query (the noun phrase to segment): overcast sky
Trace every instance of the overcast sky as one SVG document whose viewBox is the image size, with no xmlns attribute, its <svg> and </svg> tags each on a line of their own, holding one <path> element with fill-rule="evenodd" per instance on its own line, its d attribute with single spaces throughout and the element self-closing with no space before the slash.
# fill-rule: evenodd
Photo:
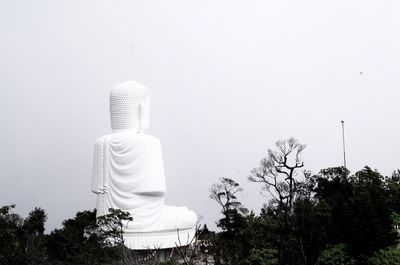
<svg viewBox="0 0 400 265">
<path fill-rule="evenodd" d="M 266 198 L 260 196 L 260 186 L 246 182 L 249 172 L 278 140 L 293 136 L 306 145 L 303 157 L 306 168 L 313 171 L 343 164 L 340 120 L 345 120 L 348 166 L 352 173 L 367 165 L 387 175 L 399 167 L 400 131 L 399 109 L 400 59 L 400 1 L 390 1 L 231 1 L 38 1 L 0 0 L 0 136 L 1 140 L 0 167 L 0 205 L 16 204 L 18 213 L 25 215 L 37 205 L 48 211 L 47 232 L 61 225 L 62 220 L 73 217 L 77 210 L 95 208 L 95 195 L 90 192 L 93 146 L 97 138 L 110 132 L 108 108 L 108 93 L 115 84 L 133 79 L 147 86 L 152 94 L 150 134 L 160 138 L 163 148 L 168 193 L 167 204 L 186 205 L 204 217 L 203 221 L 212 227 L 220 216 L 218 207 L 209 197 L 209 187 L 221 177 L 232 177 L 244 187 L 244 192 L 239 198 L 246 206 L 258 212 Z"/>
</svg>

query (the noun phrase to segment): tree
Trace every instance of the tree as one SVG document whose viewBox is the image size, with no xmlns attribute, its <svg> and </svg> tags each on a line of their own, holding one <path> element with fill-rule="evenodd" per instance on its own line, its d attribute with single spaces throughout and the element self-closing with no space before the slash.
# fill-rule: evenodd
<svg viewBox="0 0 400 265">
<path fill-rule="evenodd" d="M 24 264 L 24 258 L 22 245 L 20 244 L 20 240 L 22 232 L 22 228 L 23 220 L 19 215 L 11 212 L 15 205 L 11 205 L 7 206 L 0 207 L 0 265 L 17 265 Z"/>
<path fill-rule="evenodd" d="M 29 213 L 27 218 L 23 219 L 18 214 L 12 213 L 12 209 L 15 208 L 15 205 L 0 207 L 0 264 L 6 264 L 10 265 L 15 264 L 44 264 L 46 260 L 46 256 L 44 226 L 47 219 L 47 215 L 44 210 L 40 208 L 36 208 Z"/>
<path fill-rule="evenodd" d="M 303 264 L 315 264 L 320 252 L 327 243 L 327 227 L 329 226 L 331 218 L 330 207 L 324 202 L 319 202 L 314 199 L 305 198 L 299 197 L 294 204 L 294 210 L 292 220 L 292 228 L 294 232 L 295 241 L 291 241 L 294 243 L 292 248 L 293 252 L 297 251 L 302 258 Z"/>
<path fill-rule="evenodd" d="M 298 170 L 304 166 L 300 156 L 305 147 L 305 145 L 299 143 L 295 138 L 292 137 L 287 140 L 276 141 L 277 152 L 268 148 L 267 156 L 260 161 L 260 165 L 252 170 L 251 174 L 248 178 L 250 182 L 261 183 L 263 186 L 263 190 L 268 192 L 272 197 L 265 211 L 277 224 L 278 228 L 277 235 L 277 239 L 279 259 L 280 263 L 286 263 L 291 264 L 301 259 L 305 262 L 306 259 L 303 245 L 294 228 L 293 219 L 294 201 L 303 194 L 305 185 L 297 179 Z"/>
<path fill-rule="evenodd" d="M 236 194 L 237 194 L 243 191 L 238 183 L 232 179 L 228 178 L 221 178 L 219 183 L 213 184 L 210 190 L 210 198 L 216 201 L 222 208 L 222 213 L 223 213 L 229 210 L 234 209 L 242 211 L 243 209 L 241 203 L 237 199 Z"/>
<path fill-rule="evenodd" d="M 22 227 L 23 235 L 23 242 L 22 242 L 26 264 L 39 265 L 43 264 L 46 260 L 45 241 L 45 237 L 44 233 L 45 229 L 45 223 L 47 219 L 47 215 L 43 209 L 37 207 L 29 213 L 28 216 L 24 221 Z"/>
<path fill-rule="evenodd" d="M 109 261 L 109 253 L 104 253 L 102 250 L 102 242 L 95 233 L 87 233 L 96 227 L 96 210 L 88 211 L 77 212 L 75 217 L 64 221 L 61 229 L 56 229 L 49 234 L 46 245 L 50 261 L 54 263 L 67 264 L 96 264 L 100 262 Z"/>
<path fill-rule="evenodd" d="M 129 213 L 114 209 L 110 209 L 109 214 L 99 217 L 96 223 L 96 210 L 78 212 L 75 217 L 64 221 L 61 229 L 54 230 L 49 236 L 47 242 L 47 247 L 50 260 L 54 262 L 60 262 L 64 264 L 88 264 L 110 263 L 122 261 L 123 264 L 125 259 L 125 248 L 122 234 L 127 221 L 133 220 Z"/>
<path fill-rule="evenodd" d="M 251 212 L 246 216 L 245 225 L 243 229 L 243 234 L 246 235 L 244 242 L 250 251 L 252 250 L 276 249 L 277 243 L 277 238 L 278 230 L 277 223 L 274 219 L 264 215 L 258 216 Z"/>
<path fill-rule="evenodd" d="M 293 208 L 293 203 L 295 199 L 299 181 L 295 178 L 297 174 L 297 170 L 303 167 L 304 165 L 299 156 L 306 146 L 300 143 L 293 137 L 286 140 L 277 141 L 276 144 L 278 151 L 268 150 L 267 156 L 261 160 L 259 167 L 253 169 L 249 177 L 249 181 L 263 184 L 266 191 L 275 199 L 271 202 L 274 202 L 276 210 L 285 212 L 285 217 L 288 218 Z"/>
<path fill-rule="evenodd" d="M 214 256 L 217 265 L 220 261 L 226 264 L 237 264 L 240 259 L 245 255 L 246 249 L 243 239 L 244 239 L 245 235 L 243 235 L 244 228 L 246 224 L 245 217 L 247 211 L 237 199 L 237 194 L 242 191 L 242 189 L 237 182 L 229 178 L 221 178 L 219 183 L 213 184 L 210 190 L 210 198 L 216 201 L 222 208 L 221 213 L 225 216 L 217 222 L 217 226 L 221 228 L 223 232 L 219 233 L 214 243 L 215 249 L 215 258 Z"/>
<path fill-rule="evenodd" d="M 124 245 L 124 239 L 123 234 L 129 222 L 133 220 L 129 212 L 127 212 L 117 209 L 110 208 L 108 214 L 101 216 L 97 218 L 97 225 L 95 231 L 99 237 L 105 240 L 103 241 L 107 243 L 111 246 L 118 246 L 120 247 Z"/>
<path fill-rule="evenodd" d="M 327 235 L 326 242 L 333 244 L 338 244 L 342 243 L 347 245 L 348 253 L 359 261 L 365 263 L 365 258 L 376 251 L 396 244 L 398 236 L 394 228 L 391 204 L 387 201 L 388 193 L 385 182 L 385 178 L 376 171 L 372 170 L 368 167 L 366 167 L 352 175 L 344 168 L 333 168 L 322 170 L 317 177 L 316 175 L 317 183 L 315 190 L 317 198 L 320 204 L 325 203 L 330 209 L 330 221 L 327 227 Z"/>
<path fill-rule="evenodd" d="M 396 229 L 400 229 L 400 170 L 395 170 L 390 177 L 386 177 L 385 180 L 386 200 L 391 209 L 392 213 L 392 218 Z"/>
<path fill-rule="evenodd" d="M 240 265 L 278 265 L 277 251 L 273 249 L 260 249 L 262 250 L 256 249 L 252 249 L 249 256 L 241 262 Z"/>
<path fill-rule="evenodd" d="M 110 208 L 108 214 L 101 216 L 97 218 L 97 225 L 95 231 L 96 235 L 100 238 L 103 244 L 107 247 L 113 249 L 118 252 L 121 260 L 122 264 L 124 264 L 131 258 L 130 251 L 125 245 L 123 233 L 127 226 L 130 221 L 133 221 L 133 217 L 131 217 L 130 213 L 117 209 Z"/>
</svg>

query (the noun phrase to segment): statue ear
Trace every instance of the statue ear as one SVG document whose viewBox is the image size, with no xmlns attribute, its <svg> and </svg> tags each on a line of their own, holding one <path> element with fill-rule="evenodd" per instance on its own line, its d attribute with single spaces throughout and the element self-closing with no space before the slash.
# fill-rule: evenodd
<svg viewBox="0 0 400 265">
<path fill-rule="evenodd" d="M 139 105 L 139 131 L 141 131 L 141 132 L 145 130 L 149 127 L 150 111 L 149 107 L 150 103 L 150 96 L 147 96 L 146 100 L 145 101 L 141 101 Z"/>
</svg>

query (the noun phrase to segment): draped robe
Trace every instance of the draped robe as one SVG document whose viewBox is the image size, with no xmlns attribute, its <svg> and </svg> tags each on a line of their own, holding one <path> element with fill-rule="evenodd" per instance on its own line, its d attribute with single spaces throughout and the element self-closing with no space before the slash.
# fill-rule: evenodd
<svg viewBox="0 0 400 265">
<path fill-rule="evenodd" d="M 140 133 L 124 132 L 118 132 L 99 138 L 96 142 L 94 150 L 94 160 L 92 182 L 92 191 L 97 194 L 97 216 L 106 215 L 109 208 L 121 209 L 130 213 L 134 220 L 128 223 L 127 232 L 133 231 L 138 232 L 154 231 L 160 229 L 160 222 L 166 222 L 161 218 L 166 210 L 164 204 L 164 199 L 166 192 L 165 180 L 162 155 L 160 142 L 157 138 Z"/>
</svg>

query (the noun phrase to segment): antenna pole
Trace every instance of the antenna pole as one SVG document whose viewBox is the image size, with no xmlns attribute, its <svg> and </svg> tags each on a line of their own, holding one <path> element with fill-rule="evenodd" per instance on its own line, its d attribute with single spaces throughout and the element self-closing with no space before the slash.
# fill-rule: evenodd
<svg viewBox="0 0 400 265">
<path fill-rule="evenodd" d="M 343 120 L 341 121 L 342 127 L 342 132 L 343 148 L 343 153 L 344 163 L 344 167 L 347 168 L 346 165 L 346 161 L 345 146 L 345 139 L 344 126 L 344 122 Z"/>
</svg>

